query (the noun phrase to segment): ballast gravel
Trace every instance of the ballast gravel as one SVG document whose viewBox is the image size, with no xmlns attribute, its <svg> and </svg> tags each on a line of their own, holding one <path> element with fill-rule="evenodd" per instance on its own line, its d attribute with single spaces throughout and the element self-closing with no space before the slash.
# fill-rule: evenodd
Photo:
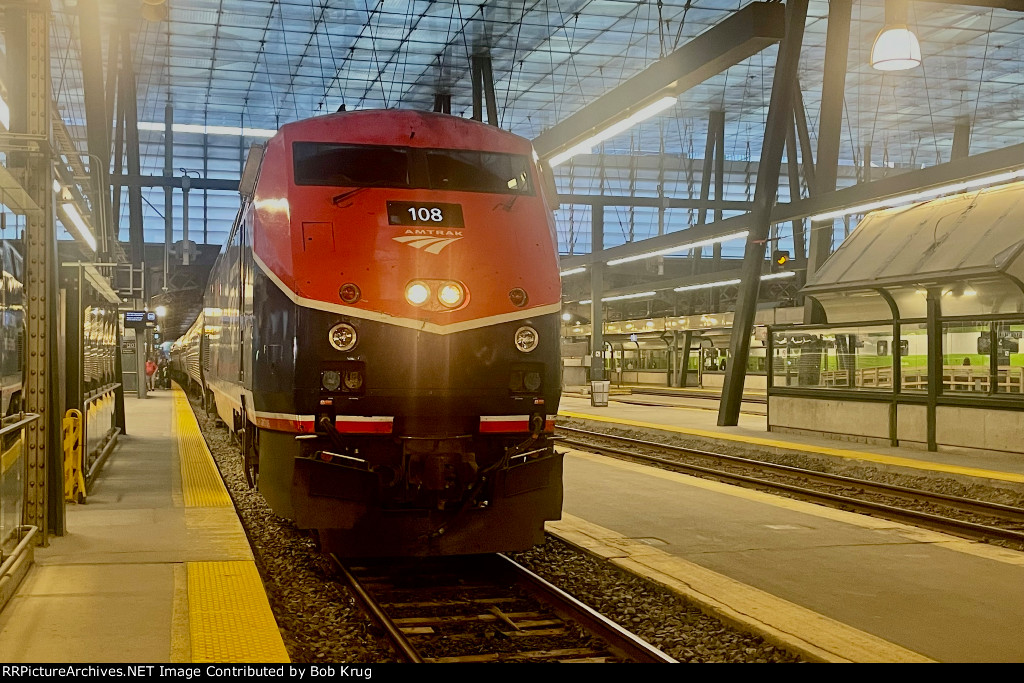
<svg viewBox="0 0 1024 683">
<path fill-rule="evenodd" d="M 225 482 L 249 539 L 286 647 L 293 662 L 328 663 L 382 663 L 399 661 L 388 645 L 355 604 L 347 589 L 332 580 L 329 562 L 318 552 L 313 538 L 272 513 L 262 496 L 245 481 L 238 445 L 225 428 L 203 410 L 197 398 L 190 399 L 203 434 Z M 546 543 L 527 552 L 514 554 L 514 558 L 619 624 L 641 636 L 681 662 L 797 662 L 799 658 L 752 635 L 743 633 L 705 614 L 681 598 L 549 536 Z"/>
</svg>

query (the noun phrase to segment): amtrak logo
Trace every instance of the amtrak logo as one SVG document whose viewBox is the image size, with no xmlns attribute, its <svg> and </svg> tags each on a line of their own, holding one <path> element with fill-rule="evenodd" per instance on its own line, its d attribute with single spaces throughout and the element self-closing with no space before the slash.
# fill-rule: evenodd
<svg viewBox="0 0 1024 683">
<path fill-rule="evenodd" d="M 416 249 L 421 249 L 428 253 L 437 254 L 451 244 L 463 238 L 462 230 L 425 229 L 407 229 L 404 235 L 392 238 L 396 241 L 406 244 Z"/>
</svg>

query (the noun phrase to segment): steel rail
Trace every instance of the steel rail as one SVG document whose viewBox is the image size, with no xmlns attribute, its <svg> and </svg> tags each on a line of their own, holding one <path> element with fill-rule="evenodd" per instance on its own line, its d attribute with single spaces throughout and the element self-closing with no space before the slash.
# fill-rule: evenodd
<svg viewBox="0 0 1024 683">
<path fill-rule="evenodd" d="M 359 582 L 358 580 L 332 552 L 329 556 L 353 593 L 357 601 L 369 615 L 383 630 L 400 655 L 406 663 L 424 663 L 423 659 L 416 650 L 402 631 L 387 614 L 381 606 Z"/>
<path fill-rule="evenodd" d="M 497 555 L 507 563 L 507 568 L 512 572 L 517 584 L 531 595 L 548 606 L 554 613 L 564 620 L 574 622 L 602 641 L 612 653 L 624 659 L 639 663 L 678 663 L 678 661 L 619 625 L 502 553 Z"/>
<path fill-rule="evenodd" d="M 804 499 L 852 509 L 890 519 L 975 539 L 998 539 L 1024 543 L 1024 532 L 1012 529 L 1005 529 L 820 491 L 760 478 L 594 444 L 564 440 L 564 444 L 666 466 L 678 471 L 696 473 L 739 485 L 784 491 Z M 1024 509 L 900 486 L 892 486 L 869 481 L 728 455 L 570 428 L 558 427 L 575 433 L 648 447 L 673 453 L 713 458 L 730 463 L 792 476 L 798 476 L 835 486 L 856 487 L 867 491 L 950 507 L 959 507 L 962 512 L 1002 517 L 1012 524 L 1024 519 Z"/>
<path fill-rule="evenodd" d="M 605 653 L 623 660 L 639 663 L 676 663 L 674 659 L 505 555 L 499 553 L 472 557 L 474 562 L 486 561 L 484 570 L 467 568 L 467 576 L 481 577 L 487 585 L 514 587 L 515 591 L 530 597 L 563 622 L 573 622 L 590 636 L 600 641 Z M 422 657 L 402 630 L 387 613 L 386 609 L 345 565 L 332 553 L 330 557 L 361 606 L 384 631 L 403 659 L 408 662 L 431 663 L 436 659 Z M 504 652 L 500 655 L 515 657 L 516 653 Z M 439 661 L 448 660 L 442 656 Z"/>
</svg>

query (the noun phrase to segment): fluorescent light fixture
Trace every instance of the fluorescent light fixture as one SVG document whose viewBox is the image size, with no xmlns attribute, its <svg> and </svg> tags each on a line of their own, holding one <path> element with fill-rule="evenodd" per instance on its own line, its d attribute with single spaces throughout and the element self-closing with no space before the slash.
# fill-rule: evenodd
<svg viewBox="0 0 1024 683">
<path fill-rule="evenodd" d="M 659 250 L 608 261 L 607 265 L 611 266 L 658 256 L 670 254 L 682 251 L 710 245 L 717 243 L 746 238 L 749 234 L 748 231 L 739 231 L 741 232 L 732 233 L 703 240 L 685 243 Z"/>
<path fill-rule="evenodd" d="M 733 279 L 685 286 L 676 288 L 672 291 L 679 292 L 684 292 L 719 287 L 729 286 L 738 284 L 742 281 L 738 279 Z"/>
<path fill-rule="evenodd" d="M 586 139 L 570 148 L 551 157 L 548 163 L 552 168 L 566 161 L 573 156 L 584 153 L 590 153 L 595 146 L 624 132 L 633 126 L 673 106 L 677 101 L 676 96 L 664 97 L 641 109 L 633 114 Z"/>
<path fill-rule="evenodd" d="M 571 275 L 582 273 L 586 271 L 586 267 L 576 267 L 578 268 L 573 268 L 565 271 L 561 271 L 560 274 L 561 277 L 565 277 Z"/>
<path fill-rule="evenodd" d="M 904 205 L 934 199 L 944 195 L 960 193 L 992 185 L 997 185 L 1024 178 L 1024 169 L 1018 169 L 950 184 L 894 197 L 849 207 L 816 215 L 809 217 L 812 222 L 833 220 L 847 215 L 862 214 L 879 209 L 893 208 Z"/>
<path fill-rule="evenodd" d="M 210 126 L 194 124 L 179 124 L 175 123 L 172 129 L 174 133 L 190 133 L 214 135 L 222 135 L 269 138 L 276 134 L 278 130 L 224 126 Z M 165 124 L 161 122 L 139 122 L 138 126 L 139 130 L 164 132 Z"/>
<path fill-rule="evenodd" d="M 638 293 L 614 296 L 601 298 L 601 302 L 608 302 L 615 301 L 650 297 L 656 295 L 656 292 L 652 291 Z M 592 303 L 592 300 L 581 300 L 579 303 L 584 305 Z"/>
<path fill-rule="evenodd" d="M 89 228 L 73 203 L 68 202 L 60 205 L 62 209 L 78 233 L 79 237 L 87 243 L 94 252 L 97 248 L 96 242 Z"/>
<path fill-rule="evenodd" d="M 682 292 L 736 285 L 741 283 L 741 279 L 732 279 L 686 286 L 674 288 L 674 292 Z M 795 271 L 784 271 L 780 272 L 761 275 L 760 280 L 767 280 L 782 279 L 795 276 Z"/>
<path fill-rule="evenodd" d="M 0 122 L 5 130 L 9 130 L 10 126 L 10 112 L 9 107 L 4 99 L 0 96 Z"/>
<path fill-rule="evenodd" d="M 779 272 L 762 275 L 760 279 L 763 281 L 765 280 L 784 279 L 795 276 L 795 271 L 781 271 Z"/>
</svg>

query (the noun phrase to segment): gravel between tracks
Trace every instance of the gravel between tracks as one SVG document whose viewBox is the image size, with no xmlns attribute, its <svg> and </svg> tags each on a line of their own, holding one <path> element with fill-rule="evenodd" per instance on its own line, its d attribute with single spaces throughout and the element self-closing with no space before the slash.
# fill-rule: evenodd
<svg viewBox="0 0 1024 683">
<path fill-rule="evenodd" d="M 346 589 L 332 581 L 328 562 L 318 553 L 311 538 L 271 512 L 261 495 L 246 485 L 236 444 L 224 427 L 217 427 L 194 399 L 193 409 L 247 533 L 288 653 L 294 662 L 382 663 L 398 661 L 388 645 L 357 607 Z M 740 632 L 691 606 L 681 598 L 549 537 L 548 543 L 513 557 L 544 577 L 682 662 L 795 662 L 799 659 L 755 636 Z"/>
</svg>

